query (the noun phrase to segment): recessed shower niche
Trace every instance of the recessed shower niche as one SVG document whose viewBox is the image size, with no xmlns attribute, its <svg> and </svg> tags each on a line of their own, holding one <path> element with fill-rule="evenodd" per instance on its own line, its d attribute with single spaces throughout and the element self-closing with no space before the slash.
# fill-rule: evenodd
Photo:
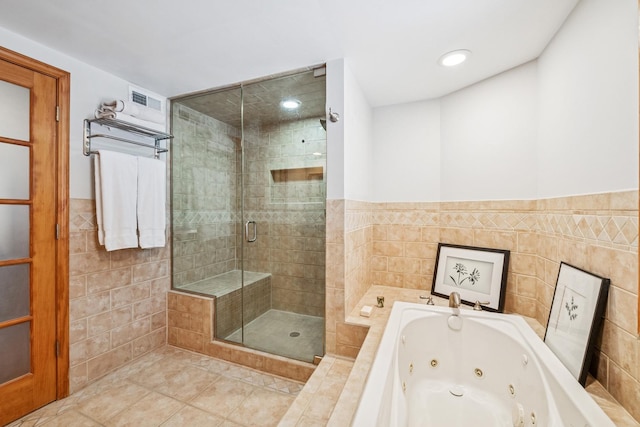
<svg viewBox="0 0 640 427">
<path fill-rule="evenodd" d="M 320 67 L 277 77 L 172 99 L 172 130 L 173 136 L 171 162 L 173 289 L 213 297 L 215 302 L 215 338 L 270 353 L 309 362 L 324 353 L 326 149 L 324 68 Z M 295 100 L 294 108 L 285 108 L 284 100 Z"/>
<path fill-rule="evenodd" d="M 323 167 L 306 167 L 304 168 L 296 168 L 271 170 L 271 185 L 269 189 L 269 199 L 271 203 L 322 203 L 325 198 L 325 185 Z"/>
</svg>

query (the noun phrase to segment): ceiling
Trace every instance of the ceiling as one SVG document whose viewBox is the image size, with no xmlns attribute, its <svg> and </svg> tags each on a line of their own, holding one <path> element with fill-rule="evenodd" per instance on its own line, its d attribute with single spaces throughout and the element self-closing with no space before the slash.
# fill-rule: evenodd
<svg viewBox="0 0 640 427">
<path fill-rule="evenodd" d="M 326 82 L 324 67 L 320 67 L 315 70 L 302 71 L 293 74 L 242 85 L 242 92 L 239 86 L 216 91 L 195 94 L 187 97 L 173 99 L 178 102 L 201 113 L 233 126 L 239 129 L 243 126 L 259 128 L 271 124 L 311 118 L 320 118 L 325 116 Z M 286 99 L 299 101 L 299 107 L 294 109 L 285 109 L 280 103 Z"/>
<path fill-rule="evenodd" d="M 344 58 L 372 107 L 439 97 L 536 58 L 552 38 L 579 0 L 212 0 L 111 0 L 104 2 L 81 0 L 0 0 L 0 26 L 155 92 L 170 97 L 217 87 L 323 63 L 335 59 Z M 462 48 L 472 50 L 471 60 L 452 69 L 445 69 L 436 62 L 444 52 Z"/>
</svg>

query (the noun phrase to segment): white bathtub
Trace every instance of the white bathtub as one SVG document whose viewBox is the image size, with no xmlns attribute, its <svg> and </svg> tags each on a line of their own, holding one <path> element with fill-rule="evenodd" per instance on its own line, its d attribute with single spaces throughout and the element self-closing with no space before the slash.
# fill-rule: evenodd
<svg viewBox="0 0 640 427">
<path fill-rule="evenodd" d="M 393 308 L 365 385 L 352 425 L 356 427 L 389 426 L 488 427 L 505 426 L 549 426 L 604 427 L 615 425 L 521 317 L 517 316 L 457 309 L 458 317 L 450 319 L 454 312 L 451 308 L 396 302 Z"/>
</svg>

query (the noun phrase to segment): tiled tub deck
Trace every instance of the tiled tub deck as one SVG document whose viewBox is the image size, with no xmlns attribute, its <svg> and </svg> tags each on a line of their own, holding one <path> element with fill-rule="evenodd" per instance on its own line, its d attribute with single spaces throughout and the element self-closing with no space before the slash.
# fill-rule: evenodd
<svg viewBox="0 0 640 427">
<path fill-rule="evenodd" d="M 340 427 L 349 426 L 357 406 L 394 301 L 425 302 L 418 297 L 426 292 L 424 291 L 380 286 L 372 286 L 346 319 L 347 323 L 369 327 L 369 331 L 352 368 L 341 370 L 341 374 L 347 377 L 340 392 L 335 390 L 340 382 L 340 375 L 331 374 L 335 369 L 336 357 L 326 356 L 315 371 L 278 425 L 283 427 L 304 426 L 327 426 Z M 636 422 L 625 409 L 620 406 L 598 381 L 588 378 L 586 390 L 618 427 L 639 427 L 640 423 Z M 367 305 L 376 306 L 376 295 L 385 295 L 385 308 L 375 308 L 370 318 L 359 316 L 360 307 Z M 544 334 L 544 329 L 536 320 L 524 317 L 538 335 Z M 449 301 L 439 298 L 434 298 L 437 305 L 447 306 Z M 332 390 L 331 395 L 327 396 L 327 390 Z"/>
</svg>

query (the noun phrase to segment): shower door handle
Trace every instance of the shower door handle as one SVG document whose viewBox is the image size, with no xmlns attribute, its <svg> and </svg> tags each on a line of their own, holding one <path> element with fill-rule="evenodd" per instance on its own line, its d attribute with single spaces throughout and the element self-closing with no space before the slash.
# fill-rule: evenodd
<svg viewBox="0 0 640 427">
<path fill-rule="evenodd" d="M 257 239 L 257 225 L 255 221 L 247 221 L 245 224 L 245 238 L 247 242 L 255 242 Z M 253 227 L 253 232 L 252 237 L 249 237 L 249 230 L 251 224 Z"/>
</svg>

